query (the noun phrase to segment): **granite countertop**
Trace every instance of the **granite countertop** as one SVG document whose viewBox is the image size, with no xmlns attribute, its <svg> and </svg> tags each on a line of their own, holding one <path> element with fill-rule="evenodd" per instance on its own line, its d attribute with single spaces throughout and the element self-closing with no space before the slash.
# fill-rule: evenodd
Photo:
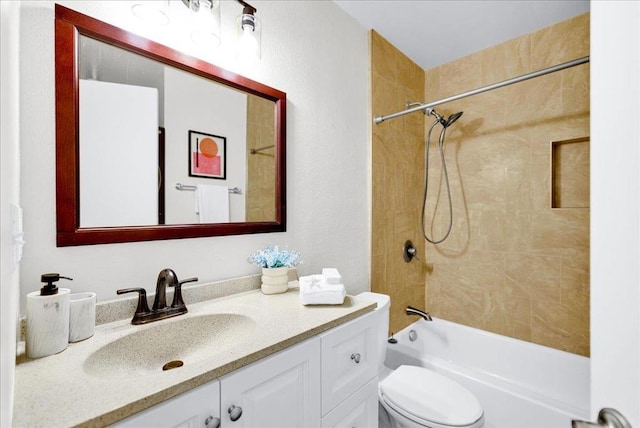
<svg viewBox="0 0 640 428">
<path fill-rule="evenodd" d="M 245 292 L 198 303 L 188 304 L 189 314 L 140 326 L 130 325 L 130 319 L 114 321 L 97 326 L 94 336 L 84 341 L 70 344 L 66 350 L 58 354 L 35 360 L 24 359 L 15 368 L 14 427 L 57 426 L 105 426 L 178 395 L 359 316 L 374 309 L 375 303 L 364 298 L 348 295 L 342 305 L 328 306 L 302 306 L 299 301 L 298 290 L 294 288 L 283 294 L 265 295 L 258 290 Z M 129 376 L 88 373 L 86 363 L 88 357 L 101 347 L 132 332 L 207 314 L 235 314 L 247 316 L 256 322 L 246 338 L 223 352 L 216 352 L 211 345 L 211 355 L 173 370 L 151 374 Z M 163 337 L 153 337 L 152 341 L 161 341 Z M 154 342 L 147 344 L 153 350 Z"/>
</svg>

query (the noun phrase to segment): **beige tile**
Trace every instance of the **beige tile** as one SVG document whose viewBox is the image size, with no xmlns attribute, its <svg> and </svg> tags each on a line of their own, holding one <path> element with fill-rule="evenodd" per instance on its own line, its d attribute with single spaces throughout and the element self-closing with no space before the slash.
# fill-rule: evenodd
<svg viewBox="0 0 640 428">
<path fill-rule="evenodd" d="M 388 76 L 389 79 L 396 80 L 398 75 L 396 63 L 397 50 L 390 43 L 374 30 L 370 31 L 371 61 L 371 68 L 374 74 L 378 74 L 382 76 Z"/>
<path fill-rule="evenodd" d="M 496 83 L 505 80 L 533 71 L 531 68 L 531 36 L 527 34 L 482 51 L 481 55 L 482 63 L 482 73 L 484 85 Z"/>
<path fill-rule="evenodd" d="M 560 302 L 545 302 L 537 300 L 532 300 L 532 341 L 539 344 L 552 347 L 574 353 L 587 356 L 589 355 L 589 343 L 588 324 L 583 319 L 585 311 L 588 312 L 588 308 L 575 309 Z"/>
<path fill-rule="evenodd" d="M 420 101 L 424 92 L 424 71 L 410 59 L 402 53 L 398 53 L 397 58 L 398 79 L 402 86 L 413 91 Z"/>
<path fill-rule="evenodd" d="M 561 95 L 562 79 L 558 73 L 555 73 L 518 83 L 504 88 L 505 94 L 507 118 L 512 123 L 517 123 L 519 127 L 529 127 L 555 121 L 561 115 L 562 109 L 562 99 Z"/>
<path fill-rule="evenodd" d="M 562 82 L 562 114 L 565 116 L 585 114 L 590 112 L 590 65 L 587 63 L 561 72 Z"/>
<path fill-rule="evenodd" d="M 511 289 L 518 294 L 542 301 L 558 301 L 560 298 L 562 264 L 560 259 L 552 256 L 537 255 L 522 253 L 508 253 L 505 258 L 505 284 L 507 288 Z"/>
<path fill-rule="evenodd" d="M 522 340 L 531 341 L 531 300 L 526 297 L 515 295 L 508 290 L 493 290 L 489 292 L 491 305 L 490 305 L 487 319 L 484 321 L 485 327 L 488 331 L 516 338 Z"/>
<path fill-rule="evenodd" d="M 391 329 L 396 331 L 414 320 L 403 313 L 405 305 L 424 303 L 433 316 L 586 356 L 589 351 L 589 212 L 567 209 L 551 210 L 551 141 L 589 136 L 589 66 L 585 65 L 442 105 L 436 109 L 445 116 L 464 110 L 462 118 L 447 131 L 446 158 L 452 196 L 453 225 L 450 237 L 440 245 L 427 244 L 421 237 L 420 216 L 424 178 L 425 136 L 433 118 L 414 113 L 373 128 L 372 166 L 373 182 L 372 288 L 392 295 Z M 374 114 L 386 114 L 404 109 L 407 101 L 432 101 L 588 54 L 589 18 L 587 14 L 423 72 L 379 35 L 372 36 L 372 83 Z M 448 203 L 437 145 L 439 126 L 432 135 L 429 196 L 426 221 L 429 234 L 438 237 L 445 233 L 449 223 Z M 411 237 L 426 263 L 404 263 L 400 251 L 406 237 Z M 584 185 L 588 174 L 573 179 L 572 185 Z"/>
<path fill-rule="evenodd" d="M 589 247 L 589 214 L 588 210 L 556 210 L 544 212 L 532 212 L 532 249 L 539 250 L 558 251 L 553 254 L 561 254 L 563 250 L 572 250 L 587 251 Z"/>
<path fill-rule="evenodd" d="M 531 47 L 533 66 L 537 69 L 541 69 L 589 55 L 589 14 L 587 13 L 545 28 L 531 34 Z"/>
<path fill-rule="evenodd" d="M 439 67 L 436 67 L 425 71 L 424 80 L 425 82 L 424 95 L 423 102 L 432 102 L 438 100 L 442 98 L 440 94 L 440 72 Z"/>
<path fill-rule="evenodd" d="M 529 211 L 525 210 L 509 210 L 504 219 L 504 247 L 506 252 L 517 253 L 528 252 L 531 248 L 531 215 Z"/>
<path fill-rule="evenodd" d="M 482 68 L 482 52 L 478 52 L 439 66 L 440 72 L 440 94 L 443 98 L 455 95 L 459 93 L 475 89 L 483 85 L 482 74 L 480 71 Z"/>
</svg>

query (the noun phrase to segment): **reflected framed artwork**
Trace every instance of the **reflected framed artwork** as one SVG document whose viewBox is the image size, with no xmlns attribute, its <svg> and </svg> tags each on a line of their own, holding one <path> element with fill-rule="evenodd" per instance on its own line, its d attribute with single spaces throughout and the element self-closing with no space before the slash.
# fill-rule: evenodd
<svg viewBox="0 0 640 428">
<path fill-rule="evenodd" d="M 196 177 L 216 179 L 226 179 L 226 137 L 201 132 L 197 131 L 189 130 L 188 134 L 189 148 L 189 176 Z"/>
</svg>

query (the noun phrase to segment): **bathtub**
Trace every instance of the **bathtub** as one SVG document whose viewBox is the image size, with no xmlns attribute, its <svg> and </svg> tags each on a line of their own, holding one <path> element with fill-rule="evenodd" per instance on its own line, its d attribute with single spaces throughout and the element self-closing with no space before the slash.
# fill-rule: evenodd
<svg viewBox="0 0 640 428">
<path fill-rule="evenodd" d="M 573 419 L 589 420 L 590 380 L 590 366 L 588 358 L 434 318 L 432 322 L 419 320 L 394 336 L 398 344 L 388 344 L 385 364 L 392 369 L 404 364 L 427 367 L 455 380 L 476 395 L 485 411 L 485 428 L 569 428 Z M 409 340 L 409 332 L 416 331 L 417 339 L 413 342 Z"/>
</svg>

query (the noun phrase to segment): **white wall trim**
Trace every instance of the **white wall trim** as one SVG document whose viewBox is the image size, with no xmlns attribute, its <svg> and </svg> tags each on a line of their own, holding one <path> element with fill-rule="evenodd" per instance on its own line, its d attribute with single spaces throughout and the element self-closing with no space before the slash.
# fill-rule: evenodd
<svg viewBox="0 0 640 428">
<path fill-rule="evenodd" d="M 640 289 L 640 121 L 640 3 L 633 1 L 592 1 L 591 24 L 591 280 L 591 393 L 591 408 L 593 421 L 601 407 L 613 407 L 622 412 L 630 421 L 632 426 L 640 426 Z"/>
</svg>

